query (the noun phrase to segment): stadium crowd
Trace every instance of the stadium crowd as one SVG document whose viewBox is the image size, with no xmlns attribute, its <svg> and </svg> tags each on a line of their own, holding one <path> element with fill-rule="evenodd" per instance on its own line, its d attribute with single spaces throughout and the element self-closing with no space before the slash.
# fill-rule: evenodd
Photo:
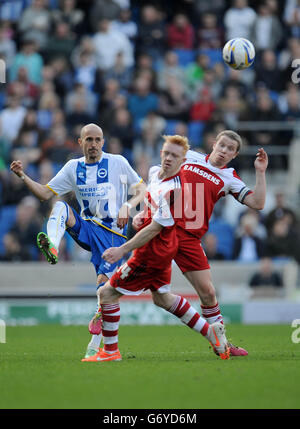
<svg viewBox="0 0 300 429">
<path fill-rule="evenodd" d="M 193 150 L 210 153 L 214 137 L 224 129 L 238 130 L 238 121 L 296 121 L 300 119 L 300 87 L 292 82 L 292 60 L 300 57 L 300 2 L 296 0 L 279 1 L 215 0 L 150 1 L 108 0 L 3 0 L 0 5 L 0 57 L 6 64 L 6 83 L 0 86 L 0 261 L 39 260 L 39 255 L 35 243 L 36 234 L 42 229 L 50 207 L 48 202 L 41 203 L 31 196 L 21 180 L 9 171 L 10 160 L 21 159 L 29 176 L 45 185 L 69 159 L 82 156 L 77 140 L 81 126 L 94 121 L 102 127 L 106 141 L 104 151 L 124 155 L 146 182 L 149 166 L 159 163 L 162 133 L 188 135 Z M 231 225 L 223 218 L 222 203 L 217 205 L 210 230 L 203 243 L 210 259 L 234 259 L 238 261 L 256 261 L 264 257 L 291 257 L 300 262 L 300 253 L 296 239 L 299 228 L 296 214 L 287 207 L 282 194 L 278 193 L 274 210 L 261 216 L 256 211 L 244 210 L 235 225 Z M 234 37 L 245 37 L 252 41 L 256 49 L 255 65 L 242 72 L 231 70 L 221 61 L 224 42 Z M 293 138 L 293 131 L 258 131 L 241 133 L 247 146 L 288 146 Z M 76 260 L 86 256 L 65 239 L 65 249 L 60 251 L 61 259 Z M 272 170 L 289 168 L 286 155 L 271 156 L 269 167 Z M 253 167 L 253 158 L 241 155 L 233 165 L 238 172 Z M 68 199 L 77 207 L 71 194 Z"/>
</svg>

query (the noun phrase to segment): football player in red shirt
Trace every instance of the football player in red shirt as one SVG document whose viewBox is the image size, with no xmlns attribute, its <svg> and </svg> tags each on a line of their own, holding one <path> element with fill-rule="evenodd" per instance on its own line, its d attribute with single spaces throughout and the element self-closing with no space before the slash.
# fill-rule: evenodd
<svg viewBox="0 0 300 429">
<path fill-rule="evenodd" d="M 210 267 L 200 240 L 208 229 L 211 215 L 215 204 L 220 198 L 230 194 L 242 204 L 252 208 L 260 210 L 264 207 L 266 195 L 266 182 L 265 173 L 268 163 L 268 158 L 266 153 L 262 148 L 258 150 L 254 164 L 256 172 L 256 184 L 253 191 L 248 188 L 233 168 L 226 168 L 227 164 L 238 155 L 242 142 L 241 137 L 233 131 L 227 130 L 219 133 L 209 156 L 188 150 L 185 163 L 181 168 L 181 175 L 182 185 L 185 190 L 183 194 L 186 198 L 178 216 L 177 226 L 178 248 L 177 253 L 174 259 L 182 272 L 198 293 L 201 302 L 202 316 L 210 323 L 219 322 L 224 323 L 222 317 L 211 275 Z M 245 349 L 229 344 L 230 354 L 234 356 L 241 356 L 249 354 Z M 143 215 L 138 215 L 134 218 L 133 225 L 136 229 L 141 221 Z"/>
<path fill-rule="evenodd" d="M 125 256 L 129 252 L 134 251 L 133 256 L 124 264 L 120 268 L 106 284 L 98 290 L 100 305 L 102 313 L 102 330 L 104 346 L 97 354 L 82 361 L 102 361 L 121 360 L 121 355 L 118 348 L 118 334 L 120 315 L 119 299 L 124 295 L 138 295 L 144 291 L 151 290 L 153 302 L 176 316 L 185 324 L 204 336 L 223 359 L 229 359 L 229 350 L 223 324 L 217 322 L 210 325 L 183 297 L 170 293 L 171 271 L 172 261 L 177 254 L 178 242 L 176 231 L 176 221 L 174 217 L 175 201 L 181 188 L 181 182 L 179 173 L 189 147 L 187 138 L 179 136 L 166 136 L 161 152 L 161 168 L 150 177 L 145 205 L 145 216 L 137 234 L 131 239 L 120 247 L 107 249 L 103 254 L 103 258 L 110 263 Z"/>
</svg>

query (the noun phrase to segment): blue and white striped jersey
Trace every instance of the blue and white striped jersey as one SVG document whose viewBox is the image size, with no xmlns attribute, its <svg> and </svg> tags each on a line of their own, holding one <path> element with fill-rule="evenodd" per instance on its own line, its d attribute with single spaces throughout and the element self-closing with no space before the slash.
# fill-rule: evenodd
<svg viewBox="0 0 300 429">
<path fill-rule="evenodd" d="M 57 195 L 61 196 L 73 190 L 81 209 L 80 216 L 86 220 L 91 220 L 118 234 L 122 234 L 123 230 L 117 227 L 116 220 L 119 211 L 123 203 L 127 201 L 128 193 L 129 189 L 132 185 L 136 185 L 142 181 L 141 177 L 135 172 L 128 162 L 123 156 L 119 155 L 110 154 L 103 152 L 100 161 L 92 164 L 85 164 L 85 157 L 68 161 L 64 166 L 46 186 Z"/>
</svg>

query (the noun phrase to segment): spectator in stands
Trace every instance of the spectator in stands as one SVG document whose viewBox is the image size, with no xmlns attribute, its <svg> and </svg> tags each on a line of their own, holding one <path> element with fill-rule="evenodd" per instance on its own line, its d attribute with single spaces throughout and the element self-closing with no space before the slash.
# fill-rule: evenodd
<svg viewBox="0 0 300 429">
<path fill-rule="evenodd" d="M 18 23 L 18 30 L 21 36 L 22 41 L 29 39 L 35 41 L 35 42 L 39 49 L 45 47 L 51 27 L 52 22 L 51 17 L 51 12 L 47 8 L 48 4 L 48 0 L 32 0 L 31 5 L 25 9 Z"/>
<path fill-rule="evenodd" d="M 15 41 L 11 39 L 7 36 L 7 32 L 4 25 L 0 23 L 0 56 L 5 62 L 8 69 L 11 65 L 16 52 L 16 45 Z"/>
<path fill-rule="evenodd" d="M 5 170 L 5 174 L 2 177 L 2 185 L 1 196 L 2 204 L 11 206 L 16 205 L 26 196 L 29 194 L 28 190 L 22 181 L 16 180 L 15 175 L 10 174 L 8 170 Z M 27 167 L 27 163 L 25 159 L 24 165 L 25 171 L 28 171 Z M 23 159 L 22 162 L 23 164 Z"/>
<path fill-rule="evenodd" d="M 298 0 L 287 0 L 285 3 L 284 16 L 283 16 L 285 24 L 288 26 L 290 34 L 293 37 L 300 38 L 300 1 Z"/>
<path fill-rule="evenodd" d="M 37 102 L 40 91 L 39 86 L 30 81 L 28 77 L 28 70 L 24 67 L 19 67 L 17 77 L 13 82 L 9 83 L 7 89 L 7 93 L 9 96 L 14 95 L 18 96 L 22 99 L 22 103 L 24 107 L 33 107 Z"/>
<path fill-rule="evenodd" d="M 197 54 L 195 60 L 195 61 L 191 63 L 187 66 L 185 70 L 186 76 L 186 82 L 188 93 L 191 98 L 195 97 L 195 93 L 198 93 L 198 90 L 201 85 L 204 78 L 204 74 L 206 71 L 210 72 L 210 64 L 208 56 L 204 54 Z"/>
<path fill-rule="evenodd" d="M 214 13 L 206 12 L 202 17 L 201 21 L 201 25 L 197 32 L 197 47 L 200 49 L 221 49 L 224 44 L 224 36 L 222 28 L 218 23 L 217 17 Z"/>
<path fill-rule="evenodd" d="M 112 136 L 108 139 L 106 147 L 106 151 L 112 154 L 116 154 L 123 155 L 124 153 L 124 148 L 121 141 L 118 137 Z M 130 159 L 130 156 L 129 158 L 126 159 Z"/>
<path fill-rule="evenodd" d="M 279 121 L 281 117 L 279 110 L 275 104 L 272 100 L 269 92 L 266 88 L 262 87 L 261 90 L 257 90 L 257 99 L 256 103 L 252 106 L 250 115 L 247 117 L 250 117 L 252 121 Z M 277 145 L 280 141 L 278 132 L 272 131 L 265 131 L 260 129 L 256 132 L 252 133 L 251 143 L 255 145 Z M 281 164 L 281 160 L 277 157 L 271 157 L 269 165 L 271 167 L 277 167 Z"/>
<path fill-rule="evenodd" d="M 278 105 L 281 113 L 283 121 L 284 121 L 296 124 L 300 119 L 300 93 L 296 85 L 295 86 L 291 81 L 290 85 L 287 85 L 287 91 L 280 96 L 278 101 Z M 289 130 L 282 132 L 282 140 L 287 143 L 287 144 L 291 142 L 295 134 L 295 130 Z"/>
<path fill-rule="evenodd" d="M 93 37 L 93 42 L 95 50 L 97 57 L 97 65 L 102 71 L 106 71 L 113 67 L 115 63 L 117 55 L 121 52 L 123 55 L 123 59 L 125 67 L 132 67 L 134 64 L 133 49 L 131 44 L 129 40 L 126 35 L 116 30 L 111 27 L 111 21 L 106 19 L 102 19 L 99 23 L 98 31 Z"/>
<path fill-rule="evenodd" d="M 141 14 L 139 23 L 138 28 L 138 33 L 136 41 L 136 52 L 138 56 L 142 53 L 145 53 L 149 55 L 153 58 L 154 63 L 162 57 L 165 51 L 166 45 L 166 28 L 163 19 L 163 15 L 161 11 L 157 9 L 154 5 L 148 4 L 140 8 Z"/>
<path fill-rule="evenodd" d="M 219 108 L 222 117 L 222 121 L 226 124 L 229 129 L 235 129 L 237 125 L 238 119 L 239 121 L 241 117 L 246 111 L 248 106 L 246 100 L 242 98 L 237 88 L 233 86 L 228 86 L 224 95 L 219 102 Z"/>
<path fill-rule="evenodd" d="M 35 133 L 28 130 L 24 130 L 19 133 L 18 138 L 13 146 L 11 155 L 14 159 L 16 157 L 18 160 L 22 156 L 27 160 L 28 164 L 33 164 L 37 163 L 40 159 L 41 155 L 41 150 L 37 143 L 38 143 L 36 139 Z"/>
<path fill-rule="evenodd" d="M 86 52 L 80 52 L 78 59 L 78 63 L 74 69 L 74 81 L 78 83 L 82 84 L 88 89 L 93 91 L 95 83 L 96 78 L 96 74 L 97 70 L 96 65 L 93 61 L 93 57 Z"/>
<path fill-rule="evenodd" d="M 31 1 L 32 0 L 11 0 L 7 1 L 2 1 L 0 5 L 0 20 L 3 21 L 10 22 L 14 24 L 18 22 L 19 22 L 21 16 L 24 9 L 30 5 Z"/>
<path fill-rule="evenodd" d="M 282 39 L 283 34 L 282 30 L 282 26 L 278 18 L 272 11 L 266 0 L 259 5 L 258 10 L 258 14 L 253 27 L 252 32 L 250 39 L 254 44 L 255 48 L 258 52 L 264 50 L 269 49 L 275 52 Z"/>
<path fill-rule="evenodd" d="M 92 6 L 89 10 L 89 19 L 91 28 L 93 32 L 97 32 L 99 28 L 98 26 L 100 21 L 105 20 L 113 21 L 118 19 L 120 15 L 121 9 L 120 5 L 116 1 L 112 0 L 95 0 L 92 5 Z"/>
<path fill-rule="evenodd" d="M 135 46 L 135 42 L 137 35 L 137 26 L 136 22 L 132 19 L 132 14 L 130 9 L 129 8 L 125 8 L 120 11 L 119 18 L 113 21 L 111 25 L 113 29 L 118 31 L 122 33 L 129 39 L 133 46 Z"/>
<path fill-rule="evenodd" d="M 121 52 L 116 55 L 115 63 L 112 68 L 108 69 L 103 75 L 104 82 L 108 79 L 113 79 L 117 81 L 122 89 L 128 89 L 130 86 L 132 79 L 132 67 L 127 67 L 124 62 L 124 57 L 122 53 Z"/>
<path fill-rule="evenodd" d="M 173 76 L 169 76 L 166 81 L 166 90 L 161 92 L 159 99 L 158 111 L 166 120 L 189 121 L 189 116 L 190 106 L 191 104 L 185 92 L 185 89 L 183 83 Z"/>
<path fill-rule="evenodd" d="M 283 281 L 282 276 L 279 272 L 275 270 L 272 263 L 272 259 L 267 257 L 263 257 L 260 262 L 260 269 L 252 275 L 249 281 L 249 286 L 254 288 L 267 286 L 270 287 L 283 287 Z"/>
<path fill-rule="evenodd" d="M 126 108 L 117 108 L 114 112 L 109 129 L 110 136 L 118 138 L 124 149 L 131 151 L 132 149 L 133 143 L 135 136 L 135 134 L 130 113 Z"/>
<path fill-rule="evenodd" d="M 49 85 L 49 88 L 45 88 L 45 91 L 41 95 L 39 99 L 37 114 L 39 128 L 45 131 L 49 130 L 53 123 L 53 119 L 54 113 L 60 106 L 60 100 L 58 96 Z"/>
<path fill-rule="evenodd" d="M 156 112 L 151 110 L 141 122 L 141 128 L 142 132 L 149 130 L 157 137 L 155 138 L 159 138 L 164 134 L 166 126 L 166 120 Z M 174 133 L 178 134 L 180 133 L 176 132 Z M 180 134 L 183 135 L 185 134 Z"/>
<path fill-rule="evenodd" d="M 173 49 L 185 49 L 189 50 L 193 49 L 195 40 L 195 35 L 194 29 L 189 20 L 188 16 L 182 13 L 177 13 L 173 18 L 172 22 L 168 25 L 167 30 L 167 44 L 168 48 Z"/>
<path fill-rule="evenodd" d="M 225 94 L 228 87 L 235 87 L 239 92 L 241 98 L 248 100 L 249 98 L 249 92 L 252 92 L 252 86 L 250 82 L 245 82 L 243 79 L 242 75 L 239 70 L 230 69 L 227 75 L 226 79 L 224 79 L 224 74 L 223 77 L 223 84 L 222 95 L 224 95 Z"/>
<path fill-rule="evenodd" d="M 250 277 L 249 281 L 249 285 L 252 290 L 251 299 L 260 298 L 278 298 L 284 296 L 283 281 L 282 274 L 274 268 L 273 263 L 271 258 L 263 257 L 260 262 L 259 269 Z"/>
<path fill-rule="evenodd" d="M 61 125 L 57 125 L 54 127 L 52 127 L 49 136 L 49 138 L 44 141 L 42 145 L 42 159 L 47 159 L 49 160 L 58 166 L 61 166 L 65 164 L 71 156 L 73 157 L 80 156 L 80 149 L 75 144 L 69 137 L 67 132 L 67 128 Z"/>
<path fill-rule="evenodd" d="M 111 120 L 117 107 L 117 105 L 120 95 L 120 86 L 118 81 L 114 79 L 109 79 L 105 82 L 103 92 L 101 95 L 100 100 L 98 107 L 98 114 L 101 119 L 102 128 L 105 133 L 109 131 Z M 125 107 L 127 103 L 125 102 Z M 125 97 L 126 102 L 127 100 Z"/>
<path fill-rule="evenodd" d="M 281 74 L 280 70 L 278 66 L 275 52 L 270 49 L 266 49 L 266 50 L 262 52 L 261 59 L 259 63 L 256 68 L 256 83 L 264 83 L 268 89 L 274 91 L 278 92 L 282 89 Z"/>
<path fill-rule="evenodd" d="M 225 259 L 224 255 L 220 252 L 218 250 L 218 240 L 216 235 L 212 233 L 206 233 L 204 237 L 203 236 L 202 244 L 204 248 L 205 253 L 208 259 L 208 260 L 212 261 L 217 260 L 223 260 Z"/>
<path fill-rule="evenodd" d="M 26 247 L 21 242 L 16 232 L 10 231 L 5 234 L 3 238 L 3 243 L 4 249 L 3 254 L 0 254 L 0 261 L 5 262 L 19 262 L 30 261 L 32 258 L 32 256 Z"/>
<path fill-rule="evenodd" d="M 61 57 L 57 57 L 51 61 L 50 65 L 53 69 L 54 75 L 53 83 L 55 87 L 55 93 L 62 98 L 73 88 L 74 80 L 72 71 L 70 67 L 69 61 L 64 57 L 59 56 Z"/>
<path fill-rule="evenodd" d="M 212 95 L 209 89 L 207 88 L 203 88 L 199 93 L 198 100 L 196 100 L 196 102 L 192 104 L 190 112 L 190 120 L 195 121 L 209 121 L 211 118 L 216 106 L 213 100 Z"/>
<path fill-rule="evenodd" d="M 160 163 L 161 136 L 159 135 L 153 130 L 149 127 L 144 127 L 139 138 L 134 141 L 133 154 L 133 158 L 137 168 L 139 164 L 144 158 L 148 160 L 147 162 L 152 165 L 156 165 Z M 145 179 L 148 180 L 148 172 Z"/>
<path fill-rule="evenodd" d="M 9 76 L 11 81 L 17 80 L 18 72 L 19 68 L 24 67 L 28 73 L 28 77 L 29 81 L 36 85 L 40 85 L 42 81 L 42 74 L 43 60 L 41 56 L 38 52 L 36 43 L 32 40 L 26 39 L 22 44 L 21 51 L 17 53 L 12 62 L 9 72 Z"/>
<path fill-rule="evenodd" d="M 76 83 L 73 90 L 69 92 L 65 98 L 65 110 L 67 114 L 72 114 L 76 108 L 78 102 L 84 102 L 87 115 L 93 116 L 96 114 L 97 108 L 97 98 L 95 94 L 85 86 L 81 83 Z"/>
<path fill-rule="evenodd" d="M 135 129 L 136 129 L 140 126 L 141 120 L 145 118 L 147 114 L 151 111 L 156 111 L 158 107 L 158 98 L 155 93 L 151 93 L 150 88 L 150 84 L 149 80 L 141 77 L 135 79 L 133 88 L 133 92 L 129 95 L 128 100 L 128 108 L 132 116 Z"/>
<path fill-rule="evenodd" d="M 206 68 L 204 72 L 203 78 L 199 83 L 198 87 L 198 91 L 200 91 L 205 88 L 209 90 L 211 93 L 214 100 L 219 100 L 220 98 L 223 85 L 223 81 L 221 79 L 217 79 L 216 76 L 216 71 L 212 68 Z M 197 96 L 197 93 L 195 93 L 195 96 Z"/>
<path fill-rule="evenodd" d="M 256 261 L 262 257 L 264 253 L 264 248 L 263 241 L 256 235 L 257 219 L 250 214 L 247 214 L 242 217 L 240 221 L 240 225 L 236 233 L 236 236 L 234 242 L 233 255 L 233 259 L 243 262 L 251 262 Z"/>
<path fill-rule="evenodd" d="M 275 195 L 275 205 L 273 209 L 266 215 L 265 224 L 267 229 L 270 234 L 272 230 L 276 221 L 285 218 L 289 223 L 290 227 L 294 230 L 296 230 L 298 225 L 297 217 L 295 211 L 290 208 L 286 203 L 286 199 L 285 195 L 283 191 L 278 191 Z"/>
<path fill-rule="evenodd" d="M 283 119 L 287 121 L 295 121 L 300 119 L 300 93 L 298 89 L 295 85 L 291 84 L 291 85 L 287 87 L 287 92 L 283 93 L 279 100 L 279 106 L 280 110 L 283 115 Z"/>
<path fill-rule="evenodd" d="M 75 127 L 80 125 L 83 126 L 88 123 L 95 123 L 96 121 L 96 115 L 90 112 L 88 102 L 86 98 L 80 99 L 79 98 L 74 100 L 72 104 L 72 108 L 71 112 L 67 115 L 66 122 L 69 131 L 70 131 Z"/>
<path fill-rule="evenodd" d="M 8 102 L 6 107 L 0 112 L 0 135 L 8 139 L 12 143 L 18 135 L 20 129 L 23 123 L 26 113 L 27 109 L 21 105 L 21 101 L 18 97 L 13 95 L 8 98 Z"/>
<path fill-rule="evenodd" d="M 18 205 L 16 215 L 16 220 L 15 224 L 11 227 L 10 232 L 17 235 L 19 242 L 22 243 L 23 252 L 30 254 L 33 258 L 37 255 L 35 242 L 34 238 L 40 230 L 42 226 L 42 219 L 39 212 L 39 203 L 37 199 L 31 196 L 25 196 Z"/>
<path fill-rule="evenodd" d="M 166 90 L 167 86 L 167 82 L 169 77 L 173 77 L 180 81 L 185 87 L 185 72 L 183 68 L 179 64 L 178 60 L 178 56 L 175 51 L 167 51 L 164 56 L 162 64 L 159 68 L 157 72 L 157 86 L 159 90 Z"/>
<path fill-rule="evenodd" d="M 250 38 L 256 18 L 256 12 L 252 8 L 248 6 L 248 0 L 232 0 L 232 7 L 228 9 L 225 13 L 224 18 L 224 22 L 226 33 L 226 40 L 232 39 L 236 37 L 243 37 L 247 39 L 251 39 Z"/>
<path fill-rule="evenodd" d="M 71 30 L 70 24 L 64 21 L 60 21 L 56 23 L 53 35 L 49 36 L 49 37 L 43 51 L 43 54 L 47 62 L 51 62 L 51 60 L 58 57 L 62 57 L 66 58 L 69 63 L 70 61 L 71 54 L 75 47 L 76 40 L 74 35 Z"/>
<path fill-rule="evenodd" d="M 294 258 L 300 264 L 299 238 L 299 232 L 294 230 L 291 226 L 289 216 L 285 215 L 274 222 L 266 241 L 266 256 L 273 258 Z"/>
<path fill-rule="evenodd" d="M 67 23 L 70 27 L 71 32 L 75 33 L 76 35 L 81 34 L 84 29 L 82 28 L 83 26 L 84 14 L 82 10 L 76 7 L 76 0 L 60 0 L 60 8 L 52 11 L 52 18 L 55 24 L 63 21 Z"/>
<path fill-rule="evenodd" d="M 191 3 L 191 15 L 190 18 L 193 19 L 193 22 L 198 25 L 201 25 L 201 21 L 200 19 L 203 14 L 210 13 L 212 13 L 218 17 L 218 21 L 219 19 L 220 21 L 223 16 L 226 5 L 226 2 L 223 0 L 211 0 L 207 1 L 199 0 L 194 0 L 190 2 L 190 0 L 186 0 L 186 4 L 187 3 Z"/>
<path fill-rule="evenodd" d="M 72 53 L 71 57 L 71 61 L 74 68 L 79 67 L 81 63 L 80 57 L 82 53 L 86 55 L 89 59 L 89 63 L 94 66 L 96 66 L 97 62 L 97 57 L 92 37 L 88 36 L 89 35 L 84 35 L 76 45 Z"/>
</svg>

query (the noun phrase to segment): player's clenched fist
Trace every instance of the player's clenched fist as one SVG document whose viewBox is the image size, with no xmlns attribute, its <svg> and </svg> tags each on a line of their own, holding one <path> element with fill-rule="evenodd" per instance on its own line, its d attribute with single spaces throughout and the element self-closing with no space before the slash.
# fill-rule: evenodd
<svg viewBox="0 0 300 429">
<path fill-rule="evenodd" d="M 10 166 L 11 171 L 12 171 L 19 177 L 23 175 L 23 169 L 22 162 L 18 160 L 17 161 L 13 161 Z"/>
</svg>

